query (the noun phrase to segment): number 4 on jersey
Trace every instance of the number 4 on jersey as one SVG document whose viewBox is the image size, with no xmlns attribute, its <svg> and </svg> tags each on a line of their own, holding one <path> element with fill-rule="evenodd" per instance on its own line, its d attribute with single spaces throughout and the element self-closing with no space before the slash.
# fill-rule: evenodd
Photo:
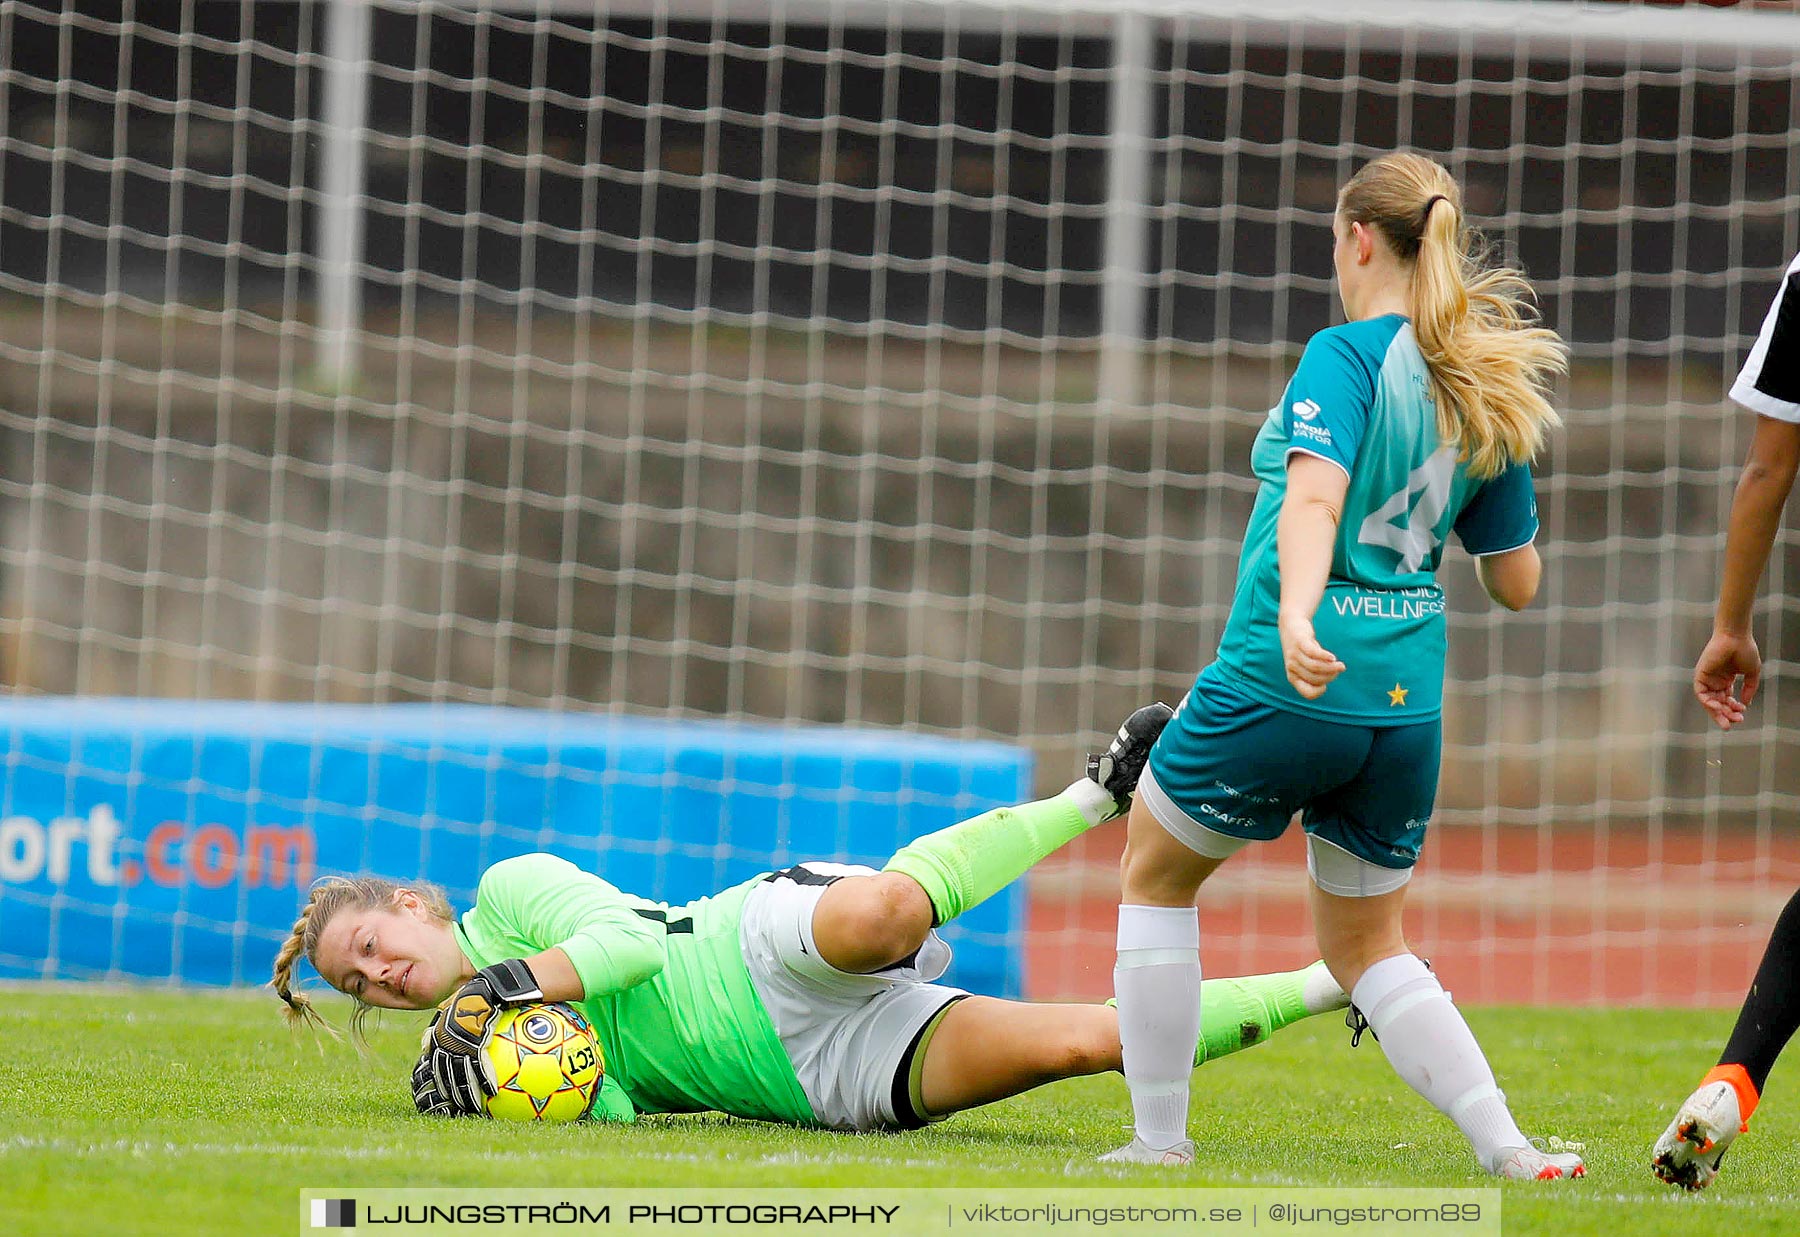
<svg viewBox="0 0 1800 1237">
<path fill-rule="evenodd" d="M 1358 530 L 1358 543 L 1390 548 L 1400 556 L 1399 573 L 1417 572 L 1442 540 L 1436 529 L 1450 501 L 1457 460 L 1457 446 L 1448 445 L 1440 448 L 1408 476 L 1405 487 L 1395 492 L 1363 521 Z M 1393 522 L 1403 515 L 1404 525 Z"/>
</svg>

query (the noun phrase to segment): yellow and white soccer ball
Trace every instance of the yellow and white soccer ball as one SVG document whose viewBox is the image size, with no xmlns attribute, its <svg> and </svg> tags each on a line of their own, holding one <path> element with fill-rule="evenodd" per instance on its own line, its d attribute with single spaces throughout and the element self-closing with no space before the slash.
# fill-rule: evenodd
<svg viewBox="0 0 1800 1237">
<path fill-rule="evenodd" d="M 597 1038 L 585 1017 L 569 1004 L 533 1004 L 501 1010 L 495 1017 L 483 1046 L 482 1063 L 492 1093 L 483 1104 L 490 1118 L 515 1121 L 570 1122 L 590 1113 L 602 1082 L 604 1065 Z"/>
</svg>

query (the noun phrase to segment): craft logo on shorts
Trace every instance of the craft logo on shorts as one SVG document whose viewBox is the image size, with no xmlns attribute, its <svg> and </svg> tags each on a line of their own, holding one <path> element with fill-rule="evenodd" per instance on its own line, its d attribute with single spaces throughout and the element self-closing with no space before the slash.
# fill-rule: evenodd
<svg viewBox="0 0 1800 1237">
<path fill-rule="evenodd" d="M 311 1203 L 311 1228 L 354 1228 L 356 1224 L 356 1203 L 354 1199 L 313 1199 Z"/>
</svg>

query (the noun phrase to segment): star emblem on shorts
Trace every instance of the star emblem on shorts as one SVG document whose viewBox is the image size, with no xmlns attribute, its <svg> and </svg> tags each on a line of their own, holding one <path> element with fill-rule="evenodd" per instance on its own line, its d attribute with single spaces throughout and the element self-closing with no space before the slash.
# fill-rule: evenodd
<svg viewBox="0 0 1800 1237">
<path fill-rule="evenodd" d="M 1387 693 L 1390 701 L 1390 705 L 1394 707 L 1404 706 L 1409 690 L 1397 683 L 1393 689 Z"/>
</svg>

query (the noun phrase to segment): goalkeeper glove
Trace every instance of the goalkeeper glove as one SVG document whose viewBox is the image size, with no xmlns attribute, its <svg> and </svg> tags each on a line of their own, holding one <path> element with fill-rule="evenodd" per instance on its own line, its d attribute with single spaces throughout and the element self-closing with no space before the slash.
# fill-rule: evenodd
<svg viewBox="0 0 1800 1237">
<path fill-rule="evenodd" d="M 431 1034 L 436 1047 L 471 1058 L 477 1055 L 485 1041 L 489 1024 L 500 1009 L 542 1000 L 544 995 L 525 961 L 514 959 L 496 963 L 480 970 L 451 996 L 439 1018 L 434 1021 Z"/>
<path fill-rule="evenodd" d="M 415 1106 L 422 1115 L 433 1116 L 482 1115 L 484 1099 L 489 1092 L 479 1058 L 441 1048 L 434 1042 L 434 1031 L 445 1013 L 441 1006 L 422 1035 L 420 1056 L 411 1073 L 411 1085 Z"/>
</svg>

